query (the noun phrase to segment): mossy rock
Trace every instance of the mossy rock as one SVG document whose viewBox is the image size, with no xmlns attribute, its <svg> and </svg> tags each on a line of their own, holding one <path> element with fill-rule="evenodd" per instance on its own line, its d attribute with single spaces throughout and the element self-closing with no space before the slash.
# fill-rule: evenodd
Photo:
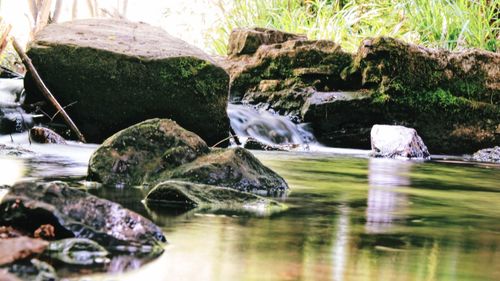
<svg viewBox="0 0 500 281">
<path fill-rule="evenodd" d="M 89 178 L 109 185 L 140 185 L 152 178 L 156 178 L 157 174 L 163 170 L 176 167 L 194 160 L 198 157 L 209 152 L 208 146 L 199 136 L 182 128 L 174 121 L 166 119 L 150 119 L 118 132 L 106 140 L 90 158 L 89 167 Z"/>
<path fill-rule="evenodd" d="M 132 126 L 115 134 L 104 142 L 94 153 L 91 157 L 89 165 L 89 179 L 101 182 L 106 185 L 121 186 L 144 185 L 151 186 L 170 179 L 177 179 L 197 183 L 214 185 L 269 195 L 281 194 L 288 189 L 286 182 L 277 174 L 265 166 L 247 150 L 241 148 L 231 149 L 209 149 L 205 143 L 197 135 L 182 128 L 173 121 L 164 119 L 151 119 Z"/>
<path fill-rule="evenodd" d="M 63 106 L 69 105 L 66 110 L 88 141 L 99 143 L 116 132 L 144 120 L 158 117 L 173 119 L 186 128 L 197 133 L 211 145 L 227 137 L 228 133 L 229 123 L 226 113 L 229 79 L 228 74 L 209 57 L 200 50 L 184 42 L 169 35 L 161 29 L 144 24 L 112 19 L 87 19 L 58 24 L 50 24 L 37 34 L 27 53 L 47 86 Z M 26 103 L 32 103 L 43 99 L 34 86 L 30 74 L 25 77 L 25 85 L 28 92 Z"/>
<path fill-rule="evenodd" d="M 475 49 L 453 52 L 442 49 L 432 49 L 404 42 L 397 39 L 386 37 L 364 39 L 353 61 L 352 73 L 360 73 L 363 85 L 367 87 L 375 86 L 381 90 L 390 92 L 395 95 L 402 95 L 414 93 L 423 93 L 436 90 L 438 88 L 448 91 L 454 96 L 463 97 L 468 99 L 497 105 L 500 101 L 500 54 L 483 50 Z"/>
<path fill-rule="evenodd" d="M 161 183 L 154 187 L 147 195 L 145 201 L 148 207 L 154 207 L 183 208 L 188 209 L 195 208 L 199 208 L 215 210 L 221 210 L 258 209 L 262 211 L 266 209 L 282 209 L 282 206 L 278 202 L 250 193 L 238 191 L 230 188 L 173 180 L 169 180 Z"/>
<path fill-rule="evenodd" d="M 192 182 L 201 183 L 231 188 L 243 191 L 255 193 L 263 195 L 280 195 L 287 191 L 288 186 L 284 179 L 270 169 L 266 167 L 246 149 L 240 148 L 232 149 L 214 149 L 208 154 L 202 156 L 191 162 L 181 166 L 171 171 L 166 171 L 159 178 L 168 178 L 181 179 Z"/>
<path fill-rule="evenodd" d="M 273 44 L 259 46 L 255 53 L 248 55 L 231 56 L 224 65 L 231 77 L 230 96 L 230 101 L 238 101 L 243 99 L 246 93 L 258 90 L 262 80 L 278 80 L 283 81 L 282 85 L 285 89 L 294 84 L 309 86 L 314 86 L 321 90 L 328 90 L 344 88 L 350 85 L 341 75 L 343 71 L 351 65 L 353 59 L 353 55 L 342 50 L 339 44 L 328 40 L 309 40 L 299 37 L 291 37 L 289 41 Z"/>
</svg>

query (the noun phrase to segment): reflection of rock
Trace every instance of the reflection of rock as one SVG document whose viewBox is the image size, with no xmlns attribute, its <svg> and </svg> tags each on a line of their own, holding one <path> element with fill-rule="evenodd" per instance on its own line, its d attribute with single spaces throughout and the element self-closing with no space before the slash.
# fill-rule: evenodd
<svg viewBox="0 0 500 281">
<path fill-rule="evenodd" d="M 71 188 L 67 184 L 60 182 L 54 182 L 46 184 L 23 183 L 15 184 L 2 200 L 0 207 L 2 211 L 0 215 L 0 224 L 9 225 L 27 232 L 32 233 L 42 225 L 49 224 L 54 227 L 54 239 L 59 239 L 73 237 L 91 239 L 106 247 L 116 248 L 125 245 L 124 250 L 138 248 L 145 246 L 156 248 L 160 246 L 165 239 L 160 228 L 145 218 L 114 203 L 107 200 L 98 198 L 87 193 Z"/>
<path fill-rule="evenodd" d="M 398 192 L 399 188 L 411 185 L 409 174 L 413 163 L 408 161 L 400 161 L 391 159 L 375 158 L 369 158 L 369 169 L 368 180 L 370 188 L 368 192 L 366 215 L 366 223 L 365 227 L 368 232 L 377 233 L 383 232 L 392 226 L 394 222 L 404 217 L 399 213 L 407 207 L 408 203 L 407 197 L 404 193 Z"/>
<path fill-rule="evenodd" d="M 166 181 L 153 188 L 148 194 L 146 198 L 146 202 L 148 206 L 155 205 L 162 205 L 174 207 L 179 207 L 189 209 L 197 207 L 204 207 L 216 209 L 248 209 L 255 208 L 264 210 L 271 207 L 281 208 L 278 202 L 250 193 L 238 191 L 233 189 L 209 185 L 198 184 L 179 181 Z"/>
<path fill-rule="evenodd" d="M 401 126 L 379 125 L 374 125 L 371 130 L 371 139 L 372 155 L 375 157 L 400 158 L 414 158 L 427 159 L 430 155 L 423 141 L 417 133 L 415 129 Z"/>
<path fill-rule="evenodd" d="M 500 146 L 496 146 L 494 147 L 480 150 L 473 154 L 471 159 L 474 161 L 483 162 L 485 162 L 500 163 Z"/>
<path fill-rule="evenodd" d="M 109 255 L 107 250 L 97 243 L 91 240 L 83 238 L 68 238 L 51 242 L 48 247 L 45 254 L 49 255 L 50 257 L 55 258 L 67 264 L 80 265 L 89 265 L 102 264 L 108 262 L 107 256 Z"/>
<path fill-rule="evenodd" d="M 8 271 L 22 280 L 51 281 L 59 279 L 53 267 L 47 263 L 36 259 L 27 260 L 22 262 L 12 264 L 7 267 Z"/>
</svg>

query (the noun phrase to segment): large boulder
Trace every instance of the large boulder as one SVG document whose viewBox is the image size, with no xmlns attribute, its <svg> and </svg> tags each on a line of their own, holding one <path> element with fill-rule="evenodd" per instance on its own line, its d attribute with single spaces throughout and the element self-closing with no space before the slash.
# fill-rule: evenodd
<svg viewBox="0 0 500 281">
<path fill-rule="evenodd" d="M 198 134 L 210 144 L 214 144 L 228 136 L 229 122 L 225 111 L 227 102 L 229 76 L 225 71 L 214 63 L 212 59 L 200 50 L 168 34 L 163 30 L 146 24 L 113 19 L 88 19 L 56 24 L 50 24 L 37 34 L 27 53 L 48 87 L 63 106 L 68 106 L 66 110 L 88 141 L 100 143 L 115 132 L 144 120 L 156 117 L 174 118 L 181 125 Z M 43 99 L 33 85 L 30 75 L 24 80 L 28 93 L 27 104 Z"/>
<path fill-rule="evenodd" d="M 374 125 L 371 131 L 371 136 L 372 156 L 376 157 L 399 158 L 428 159 L 430 155 L 426 146 L 421 138 L 417 133 L 415 129 L 402 126 L 380 125 Z"/>
<path fill-rule="evenodd" d="M 51 225 L 52 239 L 59 239 L 75 237 L 91 239 L 106 247 L 116 250 L 123 249 L 141 249 L 145 247 L 149 249 L 159 249 L 165 238 L 160 228 L 147 219 L 134 212 L 130 211 L 115 203 L 96 197 L 84 192 L 70 187 L 66 184 L 61 182 L 54 182 L 42 184 L 27 182 L 14 185 L 2 199 L 0 206 L 1 211 L 0 218 L 0 225 L 5 225 L 20 229 L 28 233 L 33 233 L 43 225 Z"/>
<path fill-rule="evenodd" d="M 250 191 L 269 195 L 283 192 L 288 189 L 286 182 L 281 177 L 265 166 L 249 152 L 242 148 L 230 149 L 209 149 L 205 143 L 197 135 L 182 128 L 173 121 L 164 119 L 151 119 L 132 126 L 115 134 L 104 142 L 94 153 L 91 157 L 89 165 L 89 179 L 101 182 L 107 185 L 129 186 L 134 185 L 153 185 L 171 179 L 179 179 L 190 182 L 228 187 L 242 191 Z"/>
</svg>

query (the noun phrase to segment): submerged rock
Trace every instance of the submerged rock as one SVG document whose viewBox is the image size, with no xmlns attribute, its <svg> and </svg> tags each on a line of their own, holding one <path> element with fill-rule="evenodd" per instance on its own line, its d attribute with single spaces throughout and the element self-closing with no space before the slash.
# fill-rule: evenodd
<svg viewBox="0 0 500 281">
<path fill-rule="evenodd" d="M 108 185 L 153 185 L 171 179 L 180 179 L 191 182 L 221 186 L 241 190 L 269 194 L 273 194 L 286 191 L 288 187 L 285 181 L 281 177 L 265 166 L 249 152 L 241 148 L 233 149 L 209 149 L 203 140 L 193 133 L 184 129 L 171 120 L 159 119 L 151 119 L 135 125 L 117 133 L 104 142 L 91 157 L 89 165 L 89 179 L 102 182 Z"/>
<path fill-rule="evenodd" d="M 47 248 L 49 242 L 39 239 L 35 239 L 27 237 L 16 237 L 14 238 L 0 239 L 0 266 L 8 264 L 31 257 L 35 255 L 40 254 Z"/>
<path fill-rule="evenodd" d="M 29 130 L 29 136 L 31 140 L 31 141 L 39 143 L 65 144 L 66 144 L 66 140 L 61 136 L 52 130 L 51 129 L 37 126 L 35 126 Z"/>
<path fill-rule="evenodd" d="M 376 157 L 399 158 L 407 158 L 428 159 L 430 155 L 427 148 L 415 129 L 401 126 L 381 125 L 374 125 L 371 131 L 371 136 L 372 156 Z"/>
<path fill-rule="evenodd" d="M 471 159 L 474 161 L 483 162 L 500 163 L 500 146 L 496 146 L 492 148 L 488 148 L 480 150 L 473 154 Z"/>
<path fill-rule="evenodd" d="M 44 184 L 28 183 L 19 183 L 13 186 L 1 201 L 0 208 L 2 212 L 0 216 L 0 224 L 14 227 L 33 234 L 41 225 L 52 224 L 54 233 L 53 239 L 61 239 L 74 237 L 91 239 L 104 246 L 117 249 L 122 246 L 131 246 L 127 249 L 140 249 L 144 247 L 156 247 L 166 240 L 160 228 L 147 219 L 114 203 L 107 200 L 98 198 L 82 191 L 71 188 L 66 184 L 61 182 L 53 182 Z"/>
<path fill-rule="evenodd" d="M 174 207 L 179 207 L 189 209 L 197 207 L 219 209 L 236 209 L 255 208 L 264 209 L 276 207 L 280 209 L 280 204 L 274 201 L 251 193 L 243 192 L 228 188 L 210 185 L 199 184 L 188 182 L 171 180 L 159 184 L 152 189 L 147 195 L 145 200 L 148 206 L 159 205 Z"/>
<path fill-rule="evenodd" d="M 88 141 L 98 143 L 120 130 L 144 120 L 157 117 L 169 118 L 173 119 L 186 128 L 197 133 L 211 145 L 227 137 L 229 125 L 226 110 L 229 77 L 225 71 L 214 63 L 212 59 L 200 50 L 179 39 L 172 37 L 163 30 L 146 24 L 114 19 L 87 19 L 45 26 L 43 30 L 37 33 L 27 52 L 42 78 L 54 95 L 63 106 L 71 104 L 66 110 Z M 27 104 L 43 99 L 33 85 L 30 75 L 26 75 L 25 82 L 27 93 Z"/>
</svg>

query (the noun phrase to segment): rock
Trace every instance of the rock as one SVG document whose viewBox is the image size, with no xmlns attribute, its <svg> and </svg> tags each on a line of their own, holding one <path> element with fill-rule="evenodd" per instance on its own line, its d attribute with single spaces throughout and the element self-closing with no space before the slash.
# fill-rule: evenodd
<svg viewBox="0 0 500 281">
<path fill-rule="evenodd" d="M 473 49 L 456 52 L 452 52 L 442 49 L 432 49 L 404 42 L 397 39 L 385 37 L 365 39 L 361 44 L 353 63 L 353 70 L 361 74 L 363 86 L 374 85 L 387 91 L 395 90 L 400 95 L 415 92 L 434 91 L 438 88 L 451 92 L 456 97 L 463 97 L 468 99 L 497 105 L 500 100 L 500 54 L 477 49 Z"/>
<path fill-rule="evenodd" d="M 52 130 L 51 129 L 37 126 L 34 127 L 29 130 L 29 136 L 31 140 L 31 141 L 39 143 L 65 144 L 66 144 L 66 140 L 61 136 Z"/>
<path fill-rule="evenodd" d="M 302 108 L 301 117 L 304 121 L 310 123 L 313 129 L 315 137 L 322 143 L 334 147 L 357 147 L 366 148 L 370 142 L 369 133 L 374 123 L 384 123 L 383 108 L 373 104 L 373 96 L 372 92 L 363 90 L 357 91 L 321 92 L 316 92 L 307 99 Z"/>
<path fill-rule="evenodd" d="M 492 148 L 488 148 L 480 150 L 473 154 L 471 159 L 474 161 L 483 162 L 485 162 L 500 163 L 500 146 L 496 146 Z"/>
<path fill-rule="evenodd" d="M 376 157 L 397 158 L 406 158 L 429 159 L 430 155 L 423 141 L 417 133 L 415 129 L 401 126 L 381 125 L 374 125 L 371 131 L 371 136 L 372 156 Z"/>
<path fill-rule="evenodd" d="M 262 45 L 268 45 L 272 44 L 281 43 L 291 40 L 303 40 L 307 39 L 306 36 L 294 34 L 272 29 L 261 28 L 257 27 L 258 28 L 238 28 L 233 30 L 230 35 L 229 42 L 228 55 L 236 55 L 251 54 L 256 52 L 258 48 Z"/>
<path fill-rule="evenodd" d="M 255 92 L 262 88 L 261 81 L 270 80 L 277 80 L 281 83 L 274 82 L 278 87 L 274 87 L 273 91 L 293 88 L 299 86 L 314 86 L 319 90 L 344 88 L 347 81 L 342 78 L 341 74 L 345 68 L 349 67 L 353 59 L 353 55 L 343 51 L 340 46 L 332 41 L 324 40 L 299 40 L 295 39 L 281 43 L 268 45 L 261 45 L 252 56 L 231 56 L 223 65 L 231 76 L 230 95 L 230 101 L 240 101 L 245 98 L 245 94 L 249 92 Z M 235 43 L 230 41 L 230 45 Z"/>
<path fill-rule="evenodd" d="M 149 182 L 157 174 L 163 170 L 176 167 L 194 160 L 198 157 L 209 152 L 208 147 L 204 141 L 195 134 L 180 127 L 176 122 L 166 119 L 151 119 L 132 126 L 113 135 L 102 144 L 90 158 L 89 167 L 89 179 L 109 185 L 141 185 L 145 182 Z"/>
<path fill-rule="evenodd" d="M 229 122 L 225 111 L 227 103 L 228 89 L 228 75 L 224 70 L 215 64 L 211 58 L 200 50 L 167 34 L 164 30 L 144 24 L 114 19 L 87 19 L 57 24 L 50 24 L 37 34 L 27 53 L 42 78 L 54 95 L 63 106 L 71 104 L 66 110 L 88 141 L 98 143 L 120 130 L 144 120 L 157 117 L 171 118 L 186 128 L 197 133 L 211 145 L 227 137 Z M 33 85 L 31 77 L 26 75 L 25 84 L 28 94 L 26 103 L 31 103 L 43 99 Z"/>
<path fill-rule="evenodd" d="M 0 265 L 4 265 L 12 263 L 16 261 L 25 259 L 41 253 L 47 248 L 48 242 L 43 240 L 26 237 L 17 237 L 15 238 L 0 239 L 0 253 L 2 253 L 0 256 Z"/>
<path fill-rule="evenodd" d="M 40 184 L 27 182 L 14 185 L 9 192 L 2 200 L 0 208 L 3 212 L 0 215 L 0 224 L 13 227 L 27 232 L 32 233 L 42 225 L 51 224 L 54 228 L 54 239 L 61 239 L 74 237 L 91 239 L 106 247 L 116 249 L 126 245 L 126 250 L 157 247 L 166 241 L 160 228 L 147 219 L 114 203 L 107 200 L 98 198 L 82 191 L 71 188 L 66 184 L 61 182 L 55 182 Z"/>
<path fill-rule="evenodd" d="M 157 205 L 161 205 L 173 207 L 179 207 L 189 209 L 196 207 L 218 209 L 258 208 L 263 209 L 275 207 L 280 209 L 280 204 L 272 200 L 250 193 L 238 191 L 230 188 L 179 181 L 170 180 L 159 184 L 152 189 L 145 198 L 147 206 Z"/>
<path fill-rule="evenodd" d="M 277 44 L 263 45 L 253 54 L 230 56 L 224 64 L 231 77 L 231 101 L 246 103 L 288 116 L 296 123 L 305 122 L 310 123 L 318 142 L 328 146 L 369 149 L 370 129 L 374 124 L 393 124 L 415 128 L 426 141 L 427 146 L 435 153 L 460 154 L 474 152 L 481 148 L 500 145 L 500 108 L 498 104 L 500 97 L 500 54 L 479 50 L 469 50 L 458 52 L 425 48 L 390 38 L 381 37 L 365 39 L 356 54 L 348 54 L 332 41 L 292 40 Z"/>
<path fill-rule="evenodd" d="M 91 265 L 108 263 L 110 260 L 106 257 L 110 254 L 106 249 L 97 243 L 91 240 L 83 238 L 69 238 L 51 242 L 46 250 L 45 254 L 52 258 L 55 258 L 67 264 L 80 265 Z"/>
<path fill-rule="evenodd" d="M 153 185 L 171 179 L 180 179 L 196 183 L 217 185 L 247 191 L 256 191 L 271 194 L 285 191 L 288 187 L 285 181 L 278 175 L 266 167 L 250 153 L 243 149 L 209 149 L 203 141 L 197 135 L 184 129 L 171 120 L 159 119 L 151 119 L 135 125 L 117 133 L 104 142 L 91 157 L 89 165 L 89 179 L 102 182 L 107 185 L 119 185 L 123 186 L 138 185 Z"/>
<path fill-rule="evenodd" d="M 208 154 L 202 156 L 191 162 L 178 167 L 176 169 L 162 173 L 160 179 L 180 179 L 191 182 L 227 187 L 242 191 L 257 193 L 262 195 L 273 196 L 281 195 L 287 191 L 288 186 L 284 179 L 265 166 L 249 152 L 242 148 L 236 148 L 232 149 L 214 149 Z"/>
</svg>

